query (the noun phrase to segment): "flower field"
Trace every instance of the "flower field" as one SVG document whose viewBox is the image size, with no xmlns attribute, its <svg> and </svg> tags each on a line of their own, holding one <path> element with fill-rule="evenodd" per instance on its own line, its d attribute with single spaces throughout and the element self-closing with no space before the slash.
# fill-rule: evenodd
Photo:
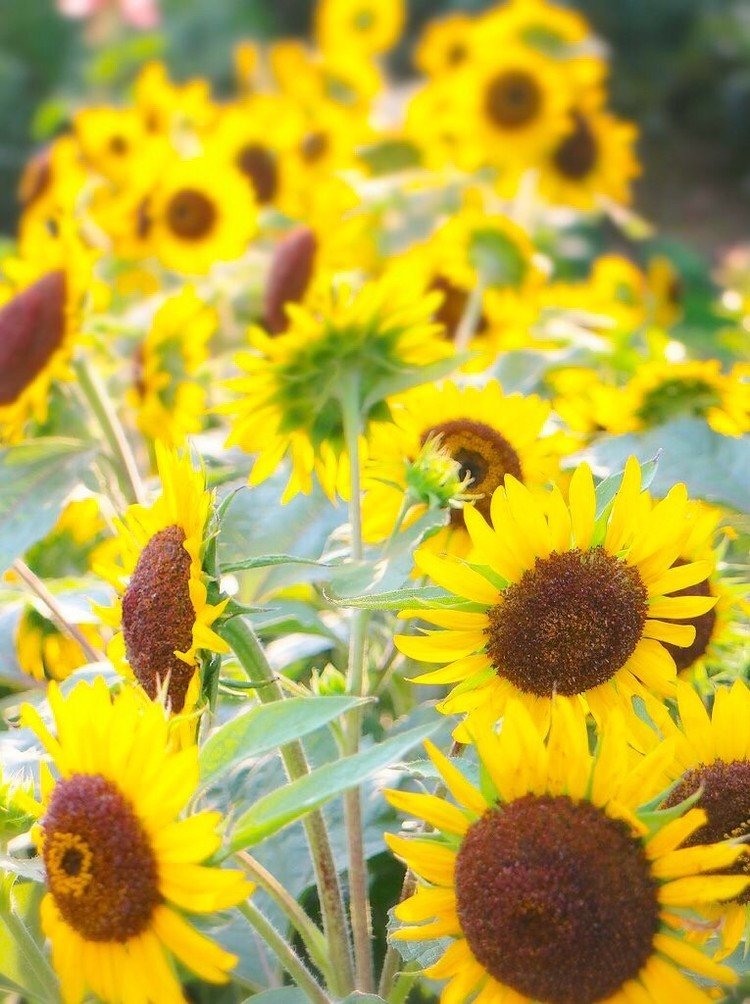
<svg viewBox="0 0 750 1004">
<path fill-rule="evenodd" d="M 176 79 L 160 59 L 137 60 L 121 100 L 102 99 L 95 85 L 22 167 L 17 231 L 0 242 L 0 999 L 11 1004 L 243 1004 L 465 1004 L 691 1004 L 750 1000 L 750 558 L 750 253 L 737 250 L 712 271 L 638 211 L 639 129 L 611 110 L 609 49 L 578 11 L 543 0 L 508 0 L 483 12 L 436 15 L 419 31 L 409 80 L 395 79 L 387 60 L 408 29 L 405 0 L 318 0 L 310 40 L 237 38 L 226 56 L 232 94 L 217 93 L 206 78 Z M 159 24 L 159 2 L 62 0 L 58 16 L 86 18 L 90 42 L 122 18 L 136 31 Z"/>
</svg>

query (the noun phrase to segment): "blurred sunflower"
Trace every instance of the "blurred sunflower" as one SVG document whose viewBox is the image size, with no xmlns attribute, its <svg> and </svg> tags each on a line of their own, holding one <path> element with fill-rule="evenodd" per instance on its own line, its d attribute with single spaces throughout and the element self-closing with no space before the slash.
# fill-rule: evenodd
<svg viewBox="0 0 750 1004">
<path fill-rule="evenodd" d="M 238 356 L 237 363 L 246 375 L 229 381 L 229 387 L 240 395 L 237 400 L 219 409 L 232 416 L 232 428 L 228 443 L 258 454 L 250 479 L 253 485 L 272 475 L 286 455 L 291 460 L 292 472 L 284 494 L 284 502 L 300 491 L 310 493 L 314 471 L 328 496 L 349 497 L 349 462 L 345 444 L 342 396 L 354 392 L 365 429 L 373 419 L 388 418 L 379 387 L 400 371 L 411 371 L 417 384 L 421 368 L 452 355 L 452 348 L 440 336 L 441 328 L 430 320 L 438 302 L 438 294 L 416 296 L 395 271 L 357 289 L 345 284 L 324 287 L 313 304 L 287 304 L 288 329 L 273 339 L 259 329 L 251 329 L 250 340 L 254 351 Z"/>
<path fill-rule="evenodd" d="M 570 80 L 558 63 L 529 48 L 506 46 L 485 59 L 473 61 L 465 70 L 465 78 L 459 82 L 464 124 L 462 140 L 473 153 L 477 165 L 488 163 L 501 166 L 519 164 L 533 166 L 565 134 L 570 122 Z"/>
<path fill-rule="evenodd" d="M 206 490 L 204 473 L 194 469 L 188 457 L 180 457 L 156 442 L 155 449 L 162 492 L 151 506 L 131 505 L 118 526 L 119 559 L 102 565 L 96 570 L 116 587 L 119 599 L 114 607 L 99 613 L 117 632 L 108 647 L 108 653 L 119 672 L 135 678 L 152 701 L 163 700 L 173 714 L 192 712 L 198 699 L 200 652 L 227 652 L 226 643 L 211 629 L 228 601 L 212 605 L 207 601 L 209 578 L 202 564 L 212 501 L 211 493 Z"/>
<path fill-rule="evenodd" d="M 193 287 L 188 286 L 166 299 L 156 313 L 150 328 L 137 350 L 135 383 L 128 395 L 129 401 L 136 410 L 138 427 L 150 440 L 159 440 L 169 447 L 182 445 L 186 437 L 201 430 L 205 413 L 206 389 L 196 378 L 208 358 L 208 343 L 217 326 L 216 312 L 199 297 Z"/>
<path fill-rule="evenodd" d="M 459 478 L 465 491 L 485 518 L 489 518 L 491 497 L 496 488 L 503 486 L 505 474 L 511 474 L 533 490 L 554 479 L 560 468 L 555 437 L 542 437 L 542 430 L 550 413 L 550 405 L 537 396 L 505 395 L 499 383 L 492 381 L 481 388 L 471 386 L 461 387 L 451 382 L 416 388 L 390 403 L 393 424 L 374 426 L 368 445 L 367 488 L 363 504 L 364 534 L 368 540 L 382 540 L 394 531 L 403 503 L 410 502 L 410 508 L 402 514 L 406 526 L 425 512 L 425 500 L 410 497 L 410 468 L 430 440 L 459 465 Z M 451 507 L 449 526 L 428 540 L 430 550 L 466 555 L 471 549 L 471 542 L 464 523 L 462 507 Z"/>
<path fill-rule="evenodd" d="M 695 806 L 705 812 L 707 818 L 701 827 L 685 837 L 682 847 L 732 838 L 745 841 L 750 831 L 750 743 L 746 726 L 750 718 L 750 692 L 743 681 L 738 680 L 731 686 L 716 689 L 713 709 L 710 715 L 693 687 L 683 682 L 678 683 L 677 700 L 681 724 L 678 728 L 665 721 L 668 734 L 676 739 L 676 752 L 670 775 L 677 783 L 663 804 L 666 809 L 689 797 L 698 795 Z M 750 893 L 745 889 L 710 906 L 706 912 L 719 931 L 721 939 L 720 959 L 729 955 L 742 940 L 747 940 L 750 927 Z M 722 870 L 720 874 L 731 874 L 750 878 L 750 858 L 746 857 Z"/>
<path fill-rule="evenodd" d="M 338 52 L 342 51 L 357 54 L 374 55 L 388 50 L 398 41 L 405 22 L 406 8 L 404 0 L 319 0 L 315 9 L 315 37 L 320 47 L 325 51 Z"/>
<path fill-rule="evenodd" d="M 588 465 L 579 465 L 571 479 L 567 505 L 557 485 L 541 499 L 509 474 L 490 499 L 491 526 L 475 505 L 464 506 L 463 518 L 475 549 L 472 565 L 439 557 L 421 548 L 415 555 L 416 566 L 455 597 L 465 600 L 467 609 L 406 610 L 401 617 L 415 616 L 448 630 L 395 638 L 400 652 L 421 662 L 443 663 L 445 667 L 416 677 L 418 682 L 456 684 L 438 708 L 445 714 L 467 713 L 457 738 L 473 734 L 499 720 L 510 698 L 519 698 L 543 727 L 556 694 L 582 718 L 589 710 L 599 724 L 609 719 L 613 708 L 622 708 L 634 730 L 640 723 L 631 699 L 636 696 L 659 713 L 664 697 L 674 692 L 676 664 L 661 642 L 687 648 L 695 639 L 695 627 L 671 622 L 703 614 L 715 604 L 713 596 L 669 597 L 670 593 L 703 580 L 712 566 L 703 560 L 672 568 L 687 534 L 685 485 L 674 486 L 665 500 L 650 508 L 648 497 L 641 494 L 641 468 L 631 457 L 614 500 L 598 518 L 596 493 Z"/>
<path fill-rule="evenodd" d="M 177 140 L 203 132 L 211 127 L 219 109 L 217 104 L 212 101 L 209 82 L 202 78 L 194 78 L 178 85 L 171 81 L 165 64 L 155 60 L 144 64 L 137 77 L 133 89 L 135 105 L 141 116 L 147 132 L 153 136 L 160 135 L 172 140 Z"/>
<path fill-rule="evenodd" d="M 448 981 L 440 1000 L 461 1004 L 465 1001 L 564 1004 L 705 1002 L 714 998 L 696 985 L 695 974 L 718 985 L 736 983 L 736 975 L 687 941 L 674 914 L 695 903 L 700 911 L 729 896 L 742 895 L 750 879 L 739 875 L 706 875 L 716 869 L 734 866 L 746 848 L 706 833 L 696 848 L 680 849 L 679 844 L 699 831 L 706 817 L 700 809 L 658 813 L 648 802 L 672 745 L 663 744 L 641 760 L 635 759 L 620 728 L 605 733 L 594 756 L 589 753 L 586 725 L 564 705 L 556 709 L 548 742 L 544 742 L 522 704 L 510 702 L 500 736 L 487 729 L 476 738 L 482 778 L 481 790 L 466 780 L 454 763 L 429 744 L 426 749 L 454 802 L 431 795 L 389 791 L 386 796 L 395 807 L 423 820 L 438 833 L 414 838 L 386 835 L 388 845 L 419 878 L 416 893 L 395 907 L 395 916 L 407 925 L 394 933 L 397 940 L 449 939 L 437 962 L 424 971 L 429 978 Z"/>
<path fill-rule="evenodd" d="M 64 680 L 73 672 L 91 661 L 79 642 L 60 629 L 57 624 L 34 607 L 27 607 L 21 614 L 16 626 L 14 638 L 18 662 L 22 671 L 35 679 Z M 103 640 L 99 628 L 94 624 L 80 623 L 76 626 L 94 648 L 99 649 L 103 647 Z"/>
<path fill-rule="evenodd" d="M 681 318 L 683 312 L 684 284 L 680 273 L 670 259 L 662 255 L 656 255 L 649 260 L 647 271 L 647 282 L 650 305 L 650 317 L 653 323 L 662 328 L 669 328 Z"/>
<path fill-rule="evenodd" d="M 26 704 L 21 715 L 46 748 L 59 775 L 53 778 L 45 762 L 42 766 L 42 803 L 36 805 L 35 839 L 44 863 L 48 890 L 41 904 L 42 929 L 52 945 L 52 957 L 66 1002 L 78 1004 L 91 992 L 103 1001 L 148 1000 L 177 1004 L 185 999 L 171 960 L 172 955 L 203 980 L 224 984 L 237 959 L 191 927 L 181 911 L 206 914 L 229 908 L 244 900 L 253 889 L 239 872 L 200 864 L 220 848 L 219 813 L 201 812 L 182 819 L 178 818 L 194 795 L 198 779 L 198 747 L 174 752 L 169 743 L 169 726 L 161 706 L 144 704 L 130 688 L 113 701 L 101 678 L 92 685 L 80 683 L 64 699 L 53 682 L 48 694 L 58 732 L 54 738 L 35 709 Z"/>
<path fill-rule="evenodd" d="M 184 160 L 175 160 L 140 210 L 140 219 L 146 240 L 162 263 L 168 268 L 187 274 L 206 273 L 217 262 L 237 258 L 245 252 L 257 229 L 257 213 L 253 192 L 237 170 L 214 158 L 200 156 Z"/>
<path fill-rule="evenodd" d="M 572 112 L 572 126 L 558 141 L 555 147 L 543 157 L 540 163 L 539 190 L 541 195 L 554 205 L 569 206 L 583 210 L 596 209 L 604 198 L 626 206 L 631 202 L 631 184 L 641 171 L 633 149 L 637 136 L 636 127 L 598 109 L 585 109 L 579 106 Z"/>
<path fill-rule="evenodd" d="M 90 284 L 91 257 L 73 236 L 65 242 L 67 262 L 48 271 L 40 270 L 40 262 L 16 261 L 13 277 L 6 294 L 9 298 L 0 308 L 0 443 L 20 440 L 28 421 L 44 422 L 48 415 L 51 390 L 56 382 L 72 379 L 71 363 L 76 337 L 80 330 L 85 301 Z"/>
<path fill-rule="evenodd" d="M 479 16 L 477 23 L 477 33 L 480 47 L 488 53 L 510 43 L 519 44 L 555 58 L 570 58 L 591 36 L 591 30 L 585 18 L 579 12 L 542 0 L 512 0 Z"/>
<path fill-rule="evenodd" d="M 423 29 L 414 52 L 414 62 L 418 69 L 429 77 L 440 77 L 458 68 L 471 59 L 475 20 L 466 14 L 457 12 L 442 17 L 429 20 Z"/>
<path fill-rule="evenodd" d="M 140 171 L 148 164 L 154 178 L 169 152 L 166 144 L 158 145 L 147 131 L 140 114 L 133 108 L 117 108 L 104 106 L 87 108 L 76 113 L 73 122 L 73 129 L 83 158 L 90 168 L 117 184 L 127 184 L 136 164 Z"/>
</svg>

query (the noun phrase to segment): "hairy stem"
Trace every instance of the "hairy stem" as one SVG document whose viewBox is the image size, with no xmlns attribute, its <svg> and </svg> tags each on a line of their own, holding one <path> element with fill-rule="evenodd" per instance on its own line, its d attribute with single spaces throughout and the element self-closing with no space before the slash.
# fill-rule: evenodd
<svg viewBox="0 0 750 1004">
<path fill-rule="evenodd" d="M 107 392 L 99 377 L 86 361 L 79 359 L 74 362 L 74 367 L 82 393 L 97 420 L 109 446 L 119 474 L 120 483 L 128 501 L 143 504 L 145 500 L 145 493 L 136 462 L 126 435 Z"/>
<path fill-rule="evenodd" d="M 369 993 L 374 990 L 371 915 L 362 816 L 361 792 L 358 787 L 344 793 L 344 802 L 349 868 L 350 917 L 354 944 L 356 987 L 360 992 Z M 349 519 L 351 530 L 351 555 L 353 560 L 361 560 L 363 555 L 359 439 L 361 431 L 359 392 L 357 380 L 353 380 L 343 389 L 342 402 L 343 422 L 350 469 Z M 367 612 L 360 609 L 352 611 L 347 678 L 347 690 L 352 695 L 365 696 L 367 687 L 365 668 L 365 655 Z M 344 735 L 345 752 L 350 756 L 359 750 L 362 722 L 361 709 L 355 709 L 349 714 Z"/>
<path fill-rule="evenodd" d="M 304 817 L 303 822 L 314 868 L 324 927 L 330 955 L 331 991 L 338 996 L 345 996 L 353 988 L 353 974 L 345 909 L 335 861 L 325 820 L 320 810 L 315 810 Z M 265 704 L 285 699 L 282 689 L 268 662 L 260 643 L 248 623 L 240 617 L 235 617 L 222 624 L 221 633 L 233 650 L 249 679 L 264 682 L 257 689 L 258 699 Z M 298 740 L 281 747 L 281 755 L 288 777 L 293 781 L 309 773 L 309 767 L 303 746 Z"/>
<path fill-rule="evenodd" d="M 249 900 L 239 906 L 240 911 L 274 953 L 285 970 L 292 978 L 297 986 L 304 992 L 308 999 L 316 1004 L 330 1004 L 330 999 L 293 949 L 262 913 Z"/>
<path fill-rule="evenodd" d="M 323 934 L 297 901 L 269 871 L 258 861 L 245 851 L 240 851 L 236 855 L 245 870 L 252 878 L 277 904 L 301 938 L 314 964 L 323 974 L 328 984 L 331 983 L 326 941 Z"/>
</svg>

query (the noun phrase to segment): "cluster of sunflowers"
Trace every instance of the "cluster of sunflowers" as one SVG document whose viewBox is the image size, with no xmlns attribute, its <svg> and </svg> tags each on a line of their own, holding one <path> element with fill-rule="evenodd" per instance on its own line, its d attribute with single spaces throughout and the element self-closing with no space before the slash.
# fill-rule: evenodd
<svg viewBox="0 0 750 1004">
<path fill-rule="evenodd" d="M 235 97 L 219 101 L 203 78 L 175 84 L 156 62 L 140 70 L 127 105 L 84 107 L 22 173 L 18 237 L 0 256 L 0 989 L 22 1000 L 135 1004 L 258 999 L 267 1003 L 440 1000 L 448 1004 L 668 1004 L 733 999 L 750 990 L 750 700 L 746 589 L 750 392 L 742 262 L 698 324 L 681 274 L 630 207 L 637 131 L 607 110 L 607 52 L 581 15 L 543 0 L 509 0 L 481 15 L 454 14 L 427 24 L 414 53 L 418 84 L 389 84 L 383 62 L 405 27 L 404 0 L 319 0 L 314 43 L 237 44 Z"/>
</svg>

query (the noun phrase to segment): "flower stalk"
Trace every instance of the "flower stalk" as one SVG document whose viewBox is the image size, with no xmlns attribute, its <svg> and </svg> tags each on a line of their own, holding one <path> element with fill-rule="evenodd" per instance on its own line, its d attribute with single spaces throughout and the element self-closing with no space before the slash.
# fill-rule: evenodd
<svg viewBox="0 0 750 1004">
<path fill-rule="evenodd" d="M 325 819 L 318 809 L 304 817 L 303 823 L 314 867 L 326 938 L 328 942 L 330 957 L 331 991 L 337 995 L 346 995 L 353 987 L 352 966 L 345 910 L 341 888 Z M 249 679 L 265 683 L 256 690 L 259 700 L 265 704 L 285 699 L 283 691 L 270 666 L 258 639 L 247 622 L 239 616 L 226 621 L 221 628 L 221 633 L 234 652 Z M 303 746 L 298 740 L 282 747 L 280 751 L 286 772 L 290 780 L 295 780 L 309 773 L 309 767 Z"/>
</svg>

